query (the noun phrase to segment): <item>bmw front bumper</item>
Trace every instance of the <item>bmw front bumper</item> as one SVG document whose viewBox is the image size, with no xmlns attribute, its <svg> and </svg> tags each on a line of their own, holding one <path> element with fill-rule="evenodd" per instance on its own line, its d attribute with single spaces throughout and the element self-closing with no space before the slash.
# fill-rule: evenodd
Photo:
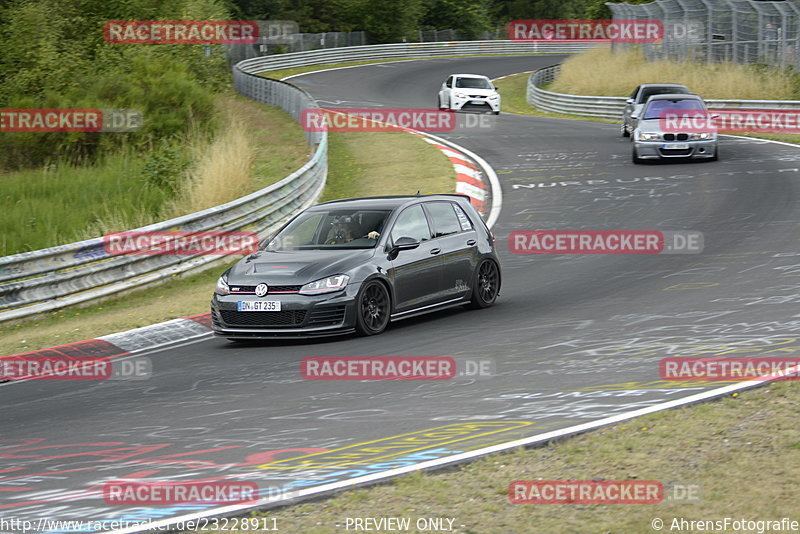
<svg viewBox="0 0 800 534">
<path fill-rule="evenodd" d="M 634 141 L 634 150 L 638 158 L 645 159 L 680 158 L 705 159 L 714 157 L 717 151 L 717 140 L 698 140 L 681 142 L 647 141 Z M 670 148 L 670 145 L 675 145 L 680 144 L 687 145 L 688 148 L 682 149 Z"/>
<path fill-rule="evenodd" d="M 215 335 L 232 339 L 264 339 L 282 337 L 315 337 L 349 333 L 355 330 L 356 316 L 356 297 L 360 284 L 349 284 L 344 290 L 324 295 L 276 294 L 258 297 L 253 294 L 214 295 L 211 302 L 212 329 Z M 238 311 L 238 301 L 266 301 L 277 300 L 281 302 L 281 311 Z"/>
</svg>

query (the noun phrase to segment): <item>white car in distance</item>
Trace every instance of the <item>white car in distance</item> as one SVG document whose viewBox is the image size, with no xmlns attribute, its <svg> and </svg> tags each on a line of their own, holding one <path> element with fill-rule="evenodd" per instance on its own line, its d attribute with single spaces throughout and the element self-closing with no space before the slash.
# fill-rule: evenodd
<svg viewBox="0 0 800 534">
<path fill-rule="evenodd" d="M 483 111 L 490 110 L 496 115 L 500 114 L 501 98 L 491 80 L 487 76 L 472 74 L 453 74 L 443 83 L 439 92 L 437 101 L 439 109 L 447 109 L 455 111 L 474 109 Z"/>
</svg>

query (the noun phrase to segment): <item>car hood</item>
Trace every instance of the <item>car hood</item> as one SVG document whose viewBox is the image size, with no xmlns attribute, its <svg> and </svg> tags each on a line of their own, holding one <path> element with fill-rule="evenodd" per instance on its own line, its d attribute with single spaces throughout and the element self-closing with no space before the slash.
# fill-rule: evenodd
<svg viewBox="0 0 800 534">
<path fill-rule="evenodd" d="M 375 253 L 376 249 L 352 250 L 300 250 L 269 252 L 261 251 L 238 262 L 228 273 L 228 284 L 255 285 L 262 282 L 271 285 L 300 285 L 329 276 L 340 274 L 349 274 L 351 270 L 369 261 Z"/>
<path fill-rule="evenodd" d="M 639 119 L 637 123 L 637 129 L 642 132 L 647 133 L 663 133 L 660 122 L 660 119 L 649 119 L 647 120 Z"/>
</svg>

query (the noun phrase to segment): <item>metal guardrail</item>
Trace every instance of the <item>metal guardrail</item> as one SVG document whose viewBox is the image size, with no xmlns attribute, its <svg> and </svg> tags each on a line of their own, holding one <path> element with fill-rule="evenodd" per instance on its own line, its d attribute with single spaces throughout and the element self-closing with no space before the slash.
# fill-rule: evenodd
<svg viewBox="0 0 800 534">
<path fill-rule="evenodd" d="M 355 61 L 379 60 L 384 59 L 447 56 L 468 56 L 518 54 L 570 54 L 584 51 L 597 47 L 599 43 L 582 41 L 527 42 L 505 40 L 475 41 L 404 43 L 335 48 L 283 54 L 245 60 L 239 64 L 242 69 L 251 73 L 290 68 Z"/>
<path fill-rule="evenodd" d="M 527 89 L 527 99 L 528 103 L 542 110 L 552 112 L 615 119 L 621 119 L 622 113 L 625 103 L 625 97 L 608 97 L 573 95 L 550 92 L 540 88 L 543 84 L 550 83 L 556 79 L 560 70 L 561 65 L 554 65 L 534 71 L 529 78 Z"/>
<path fill-rule="evenodd" d="M 222 260 L 225 256 L 109 256 L 104 249 L 102 237 L 0 258 L 0 323 L 54 310 L 157 283 L 172 276 L 206 268 Z M 340 62 L 436 56 L 464 56 L 510 54 L 576 53 L 598 46 L 597 42 L 562 42 L 470 41 L 466 42 L 406 43 L 333 48 L 276 55 L 242 61 L 233 68 L 233 83 L 238 92 L 257 101 L 281 107 L 299 121 L 302 110 L 317 107 L 312 97 L 300 89 L 289 84 L 254 75 L 260 72 L 279 69 Z M 306 138 L 315 153 L 302 168 L 279 182 L 259 191 L 217 207 L 140 228 L 134 231 L 166 231 L 249 230 L 266 236 L 287 217 L 313 204 L 322 192 L 327 174 L 327 132 L 306 132 Z"/>
<path fill-rule="evenodd" d="M 227 258 L 223 256 L 167 256 L 149 255 L 111 256 L 103 249 L 103 238 L 98 238 L 0 258 L 0 323 L 53 310 L 69 305 L 85 302 L 156 283 L 178 274 L 199 270 Z M 257 232 L 262 237 L 270 233 L 289 216 L 313 204 L 324 189 L 327 172 L 327 132 L 307 132 L 306 137 L 314 153 L 305 165 L 284 179 L 261 190 L 219 206 L 140 228 L 134 231 L 177 231 L 198 232 L 210 230 L 232 231 L 245 230 Z M 289 84 L 252 75 L 236 67 L 233 73 L 233 84 L 240 93 L 261 102 L 281 107 L 298 120 L 303 109 L 318 108 L 312 97 L 304 91 Z"/>
<path fill-rule="evenodd" d="M 576 95 L 557 93 L 541 89 L 542 85 L 553 82 L 557 77 L 560 71 L 560 65 L 554 65 L 534 71 L 528 79 L 527 90 L 527 102 L 531 105 L 544 111 L 584 116 L 599 117 L 615 120 L 621 120 L 626 97 L 616 97 Z M 745 110 L 772 109 L 800 110 L 800 101 L 790 100 L 741 100 L 707 99 L 706 103 L 710 109 L 741 109 Z"/>
</svg>

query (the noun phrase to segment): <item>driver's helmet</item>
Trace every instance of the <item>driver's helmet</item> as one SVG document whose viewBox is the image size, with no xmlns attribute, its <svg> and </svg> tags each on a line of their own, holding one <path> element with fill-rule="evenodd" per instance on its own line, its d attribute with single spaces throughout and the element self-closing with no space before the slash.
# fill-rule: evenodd
<svg viewBox="0 0 800 534">
<path fill-rule="evenodd" d="M 355 238 L 354 234 L 355 226 L 354 222 L 348 214 L 343 216 L 336 216 L 331 223 L 332 227 L 328 234 L 328 241 L 332 244 L 340 244 L 350 242 Z"/>
</svg>

